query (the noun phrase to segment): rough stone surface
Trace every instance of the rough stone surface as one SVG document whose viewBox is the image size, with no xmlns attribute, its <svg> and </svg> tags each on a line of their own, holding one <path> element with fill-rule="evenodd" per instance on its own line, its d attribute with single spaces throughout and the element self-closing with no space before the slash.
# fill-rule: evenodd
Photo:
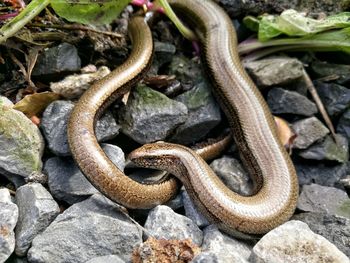
<svg viewBox="0 0 350 263">
<path fill-rule="evenodd" d="M 303 213 L 293 216 L 293 219 L 302 221 L 306 223 L 310 228 L 314 232 L 326 238 L 332 243 L 340 250 L 350 258 L 350 219 L 334 215 L 323 213 L 315 213 L 309 212 L 311 213 Z"/>
<path fill-rule="evenodd" d="M 300 152 L 299 155 L 305 159 L 322 160 L 326 160 L 337 161 L 341 163 L 346 163 L 349 159 L 349 152 L 348 141 L 344 136 L 337 134 L 337 142 L 335 142 L 333 137 L 329 135 L 324 138 L 322 142 L 314 144 L 307 149 Z"/>
<path fill-rule="evenodd" d="M 13 203 L 11 199 L 10 192 L 5 188 L 0 188 L 0 262 L 5 262 L 7 258 L 11 255 L 14 250 L 15 246 L 15 238 L 14 229 L 16 225 L 18 217 L 18 210 L 17 205 Z"/>
<path fill-rule="evenodd" d="M 263 87 L 287 84 L 296 80 L 303 75 L 303 67 L 302 63 L 298 60 L 293 58 L 289 58 L 271 58 L 263 59 L 258 61 L 248 62 L 244 65 L 246 69 L 251 76 L 256 82 L 258 86 Z"/>
<path fill-rule="evenodd" d="M 342 85 L 347 83 L 350 82 L 350 65 L 339 64 L 335 64 L 327 62 L 319 61 L 315 61 L 311 63 L 310 68 L 315 75 L 316 78 L 322 78 L 327 77 L 333 75 L 338 77 L 333 81 L 338 84 Z"/>
<path fill-rule="evenodd" d="M 342 114 L 338 122 L 338 124 L 336 128 L 337 132 L 343 135 L 350 141 L 350 109 L 348 109 Z"/>
<path fill-rule="evenodd" d="M 196 84 L 192 89 L 176 97 L 175 100 L 181 102 L 187 106 L 188 110 L 188 117 L 185 123 L 180 125 L 176 130 L 174 136 L 172 136 L 170 140 L 176 143 L 187 144 L 195 142 L 205 137 L 210 131 L 213 128 L 221 121 L 220 109 L 211 92 L 208 82 L 201 82 Z"/>
<path fill-rule="evenodd" d="M 283 263 L 287 262 L 294 263 L 301 262 L 318 263 L 322 262 L 345 263 L 350 262 L 350 260 L 334 245 L 325 238 L 312 232 L 306 224 L 300 221 L 292 220 L 276 228 L 265 235 L 254 247 L 250 258 L 250 262 L 255 263 Z"/>
<path fill-rule="evenodd" d="M 161 93 L 151 89 L 146 86 L 138 86 L 129 97 L 127 105 L 119 113 L 119 122 L 122 128 L 123 133 L 127 135 L 136 141 L 142 144 L 153 142 L 159 140 L 164 140 L 177 126 L 185 121 L 187 117 L 188 111 L 185 105 L 179 102 L 170 99 Z"/>
<path fill-rule="evenodd" d="M 210 166 L 219 178 L 223 181 L 226 186 L 235 192 L 244 195 L 248 195 L 252 194 L 253 190 L 253 185 L 248 175 L 239 162 L 235 159 L 227 156 L 222 156 L 224 157 L 214 160 L 210 165 Z"/>
<path fill-rule="evenodd" d="M 321 100 L 323 103 L 326 109 L 328 114 L 332 117 L 332 116 L 336 116 L 340 114 L 346 110 L 350 105 L 350 90 L 345 87 L 342 86 L 334 83 L 325 83 L 317 81 L 314 82 L 314 83 Z"/>
<path fill-rule="evenodd" d="M 299 149 L 305 149 L 318 140 L 319 140 L 326 136 L 329 132 L 329 130 L 315 117 L 312 117 L 305 119 L 292 123 L 292 127 L 295 132 L 297 136 L 293 143 L 293 147 Z"/>
<path fill-rule="evenodd" d="M 296 162 L 295 165 L 299 180 L 299 184 L 302 185 L 314 183 L 325 186 L 339 186 L 339 181 L 344 178 L 345 178 L 348 173 L 349 169 L 349 163 L 336 165 L 331 165 L 323 163 L 314 164 L 314 165 L 310 164 L 300 163 Z"/>
<path fill-rule="evenodd" d="M 86 199 L 86 197 L 98 192 L 85 177 L 72 159 L 68 157 L 52 157 L 45 162 L 44 169 L 48 176 L 48 184 L 51 192 L 56 199 L 62 200 L 70 204 L 76 203 Z M 120 148 L 116 146 L 108 144 L 102 144 L 102 148 L 106 154 L 120 170 L 124 170 L 125 163 L 124 154 Z"/>
<path fill-rule="evenodd" d="M 281 88 L 274 88 L 269 91 L 267 98 L 267 102 L 272 113 L 275 114 L 286 114 L 284 113 L 306 116 L 312 116 L 318 112 L 316 105 L 312 102 L 306 97 L 298 93 L 298 92 L 286 90 Z"/>
<path fill-rule="evenodd" d="M 232 238 L 226 235 L 221 233 L 215 226 L 211 225 L 204 229 L 204 240 L 202 246 L 202 253 L 209 256 L 208 260 L 212 258 L 216 258 L 214 262 L 223 263 L 239 262 L 243 263 L 247 263 L 252 249 L 250 246 L 242 242 Z M 199 254 L 196 260 L 199 260 Z M 205 260 L 201 262 L 206 262 Z"/>
<path fill-rule="evenodd" d="M 176 213 L 170 208 L 166 206 L 160 205 L 151 210 L 149 214 L 144 227 L 148 231 L 156 238 L 172 239 L 176 239 L 180 240 L 190 238 L 193 242 L 199 246 L 201 245 L 203 238 L 203 234 L 202 232 L 193 221 L 186 217 Z"/>
<path fill-rule="evenodd" d="M 119 257 L 120 256 L 114 255 L 109 255 L 105 256 L 97 257 L 87 261 L 86 263 L 124 263 L 126 262 Z"/>
<path fill-rule="evenodd" d="M 55 219 L 45 231 L 34 238 L 32 245 L 28 253 L 28 258 L 30 262 L 46 263 L 81 262 L 85 262 L 93 258 L 106 255 L 118 255 L 122 260 L 130 262 L 133 248 L 142 242 L 141 234 L 138 228 L 118 210 L 118 206 L 99 194 L 97 194 L 82 202 L 73 205 L 66 210 Z"/>
<path fill-rule="evenodd" d="M 43 153 L 44 145 L 44 140 L 37 126 L 30 121 L 22 112 L 12 109 L 10 101 L 1 96 L 0 97 L 0 173 L 7 175 L 8 179 L 16 184 L 17 178 L 15 178 L 16 175 L 23 177 L 28 177 L 33 172 L 41 172 L 42 166 L 41 158 Z"/>
<path fill-rule="evenodd" d="M 181 83 L 185 90 L 188 90 L 192 88 L 192 87 L 203 79 L 203 72 L 201 67 L 197 60 L 193 59 L 192 60 L 186 57 L 182 56 L 174 56 L 172 61 L 169 66 L 169 70 L 168 74 L 171 75 L 175 75 L 176 77 Z"/>
<path fill-rule="evenodd" d="M 182 194 L 182 198 L 183 204 L 185 211 L 185 215 L 189 218 L 194 222 L 195 222 L 198 227 L 202 227 L 210 225 L 209 224 L 208 220 L 200 213 L 193 203 L 188 194 L 186 191 L 183 191 Z"/>
<path fill-rule="evenodd" d="M 309 185 L 303 185 L 298 201 L 297 208 L 302 211 L 309 212 L 326 212 L 329 214 L 337 214 L 335 215 L 346 217 L 350 219 L 350 199 L 345 191 L 332 187 L 328 187 L 315 184 Z"/>
<path fill-rule="evenodd" d="M 51 195 L 41 184 L 34 183 L 32 184 L 27 184 L 17 189 L 16 194 L 16 204 L 18 205 L 19 213 L 18 222 L 16 228 L 16 244 L 15 251 L 18 256 L 25 256 L 35 236 L 45 230 L 48 225 L 53 221 L 60 211 L 58 205 Z"/>
<path fill-rule="evenodd" d="M 67 126 L 70 114 L 74 107 L 73 103 L 69 101 L 58 100 L 53 102 L 45 109 L 41 122 L 41 126 L 44 135 L 48 143 L 48 148 L 55 154 L 59 156 L 67 156 L 71 155 L 68 143 L 67 130 Z M 102 141 L 107 140 L 113 138 L 117 135 L 119 131 L 119 127 L 116 122 L 112 115 L 108 111 L 96 122 L 96 133 L 97 139 Z"/>
<path fill-rule="evenodd" d="M 58 74 L 64 72 L 74 72 L 80 70 L 81 64 L 80 58 L 79 58 L 77 49 L 72 45 L 67 43 L 63 43 L 59 45 L 48 49 L 47 49 L 42 53 L 38 56 L 37 63 L 36 63 L 32 73 L 33 76 L 52 75 Z"/>
</svg>

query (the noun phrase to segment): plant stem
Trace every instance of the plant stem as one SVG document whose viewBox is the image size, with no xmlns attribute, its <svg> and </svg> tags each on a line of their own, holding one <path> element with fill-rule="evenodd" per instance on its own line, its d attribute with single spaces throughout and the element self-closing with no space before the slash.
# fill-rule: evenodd
<svg viewBox="0 0 350 263">
<path fill-rule="evenodd" d="M 172 9 L 169 4 L 166 0 L 157 0 L 158 3 L 159 1 L 159 5 L 163 7 L 164 11 L 164 12 L 168 17 L 175 25 L 182 35 L 187 39 L 191 41 L 195 41 L 198 39 L 197 38 L 192 30 L 191 30 L 182 23 L 176 15 Z"/>
<path fill-rule="evenodd" d="M 15 17 L 8 22 L 2 27 L 0 29 L 0 44 L 6 41 L 7 39 L 15 34 L 44 9 L 50 2 L 50 0 L 32 0 L 30 4 L 25 8 Z"/>
</svg>

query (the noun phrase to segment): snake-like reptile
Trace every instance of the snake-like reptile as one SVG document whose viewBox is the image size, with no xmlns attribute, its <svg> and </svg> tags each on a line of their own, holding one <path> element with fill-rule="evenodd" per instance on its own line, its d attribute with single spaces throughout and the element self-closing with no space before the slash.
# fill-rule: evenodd
<svg viewBox="0 0 350 263">
<path fill-rule="evenodd" d="M 168 0 L 172 7 L 187 22 L 194 27 L 203 47 L 206 65 L 214 84 L 214 92 L 227 118 L 242 159 L 255 184 L 256 195 L 250 196 L 242 196 L 230 191 L 226 186 L 222 184 L 204 161 L 194 152 L 185 147 L 164 143 L 146 145 L 131 153 L 130 157 L 136 162 L 145 166 L 164 169 L 173 173 L 182 181 L 196 204 L 204 214 L 226 232 L 236 234 L 240 232 L 251 234 L 260 234 L 268 231 L 289 219 L 295 210 L 298 194 L 298 184 L 295 170 L 289 156 L 279 140 L 273 118 L 264 99 L 241 65 L 238 54 L 236 35 L 231 20 L 223 10 L 213 2 L 208 0 Z M 127 207 L 136 208 L 147 208 L 166 201 L 175 193 L 176 181 L 171 179 L 157 185 L 142 185 L 131 180 L 115 167 L 98 145 L 94 132 L 94 124 L 99 115 L 114 99 L 129 90 L 130 86 L 136 82 L 147 69 L 152 55 L 152 38 L 148 27 L 141 18 L 132 18 L 128 29 L 133 43 L 133 50 L 128 60 L 104 79 L 98 82 L 83 95 L 75 107 L 71 116 L 68 129 L 69 141 L 72 153 L 79 166 L 90 182 L 109 198 Z"/>
</svg>

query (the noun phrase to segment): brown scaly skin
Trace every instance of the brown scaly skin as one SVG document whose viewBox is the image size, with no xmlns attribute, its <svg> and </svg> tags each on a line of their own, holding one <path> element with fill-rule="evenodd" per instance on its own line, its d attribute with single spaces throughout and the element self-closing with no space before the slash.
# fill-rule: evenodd
<svg viewBox="0 0 350 263">
<path fill-rule="evenodd" d="M 242 160 L 255 182 L 256 194 L 248 197 L 241 196 L 229 190 L 215 175 L 205 162 L 195 153 L 185 147 L 164 143 L 149 145 L 145 145 L 131 153 L 129 157 L 143 166 L 167 170 L 175 175 L 182 181 L 197 207 L 212 221 L 218 224 L 220 228 L 229 233 L 237 234 L 241 232 L 249 234 L 263 234 L 288 220 L 294 212 L 298 196 L 298 183 L 296 173 L 290 158 L 278 138 L 273 118 L 262 96 L 241 65 L 237 51 L 237 44 L 235 32 L 230 19 L 223 10 L 210 0 L 168 0 L 174 10 L 182 15 L 186 22 L 195 27 L 204 49 L 206 65 L 215 86 L 214 91 L 228 119 L 234 139 L 239 149 Z"/>
<path fill-rule="evenodd" d="M 255 182 L 257 194 L 250 197 L 244 197 L 228 191 L 209 170 L 204 161 L 191 151 L 187 152 L 185 147 L 172 145 L 173 149 L 165 147 L 173 153 L 157 156 L 162 162 L 155 162 L 141 155 L 147 153 L 143 147 L 139 152 L 137 158 L 149 161 L 148 166 L 157 165 L 172 171 L 180 177 L 199 208 L 225 231 L 231 233 L 239 232 L 257 234 L 266 232 L 287 220 L 292 214 L 296 205 L 298 194 L 298 185 L 295 170 L 288 155 L 279 141 L 271 113 L 261 95 L 240 64 L 237 48 L 235 32 L 229 18 L 224 11 L 211 1 L 198 0 L 179 0 L 169 0 L 174 9 L 184 15 L 185 20 L 196 27 L 204 49 L 207 66 L 215 84 L 215 93 L 230 123 L 231 131 L 240 150 L 241 157 Z M 94 134 L 94 123 L 99 114 L 113 99 L 128 91 L 130 86 L 137 80 L 146 69 L 152 54 L 152 40 L 148 27 L 137 17 L 131 21 L 129 30 L 132 37 L 134 48 L 127 62 L 97 83 L 84 94 L 75 108 L 70 119 L 68 130 L 69 142 L 73 155 L 82 171 L 93 184 L 109 198 L 127 207 L 136 208 L 147 208 L 166 201 L 176 192 L 176 182 L 172 179 L 157 185 L 142 185 L 128 178 L 115 167 L 99 147 Z M 158 143 L 153 148 L 160 154 L 164 154 L 165 149 Z M 190 169 L 185 164 L 191 164 L 190 159 L 197 169 Z M 197 172 L 200 176 L 198 180 L 192 179 Z M 180 147 L 183 151 L 175 151 Z"/>
<path fill-rule="evenodd" d="M 109 159 L 98 144 L 94 131 L 95 122 L 106 107 L 119 97 L 128 92 L 135 83 L 142 78 L 144 72 L 146 72 L 151 62 L 153 51 L 153 43 L 150 29 L 142 17 L 135 17 L 131 19 L 129 26 L 129 33 L 133 43 L 133 50 L 127 61 L 103 79 L 97 82 L 87 91 L 83 95 L 75 106 L 69 120 L 68 129 L 68 136 L 70 148 L 73 156 L 81 170 L 90 182 L 101 192 L 108 198 L 129 208 L 151 208 L 157 205 L 165 202 L 172 198 L 177 192 L 178 188 L 178 184 L 175 178 L 169 178 L 158 184 L 141 184 L 129 178 L 116 167 Z M 230 137 L 227 136 L 210 144 L 204 145 L 196 150 L 205 159 L 212 158 L 224 150 L 230 142 Z"/>
</svg>

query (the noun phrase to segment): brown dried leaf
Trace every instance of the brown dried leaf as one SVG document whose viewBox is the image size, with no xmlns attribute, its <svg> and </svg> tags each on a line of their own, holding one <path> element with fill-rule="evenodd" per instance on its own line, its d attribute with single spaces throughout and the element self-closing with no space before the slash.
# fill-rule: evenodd
<svg viewBox="0 0 350 263">
<path fill-rule="evenodd" d="M 151 237 L 147 241 L 140 245 L 140 247 L 135 249 L 133 253 L 133 263 L 172 263 L 170 262 L 185 263 L 189 262 L 200 252 L 200 248 L 196 245 L 189 239 L 181 240 L 176 240 L 156 239 Z"/>
<path fill-rule="evenodd" d="M 13 108 L 22 112 L 29 118 L 33 116 L 37 115 L 43 112 L 48 105 L 52 102 L 59 99 L 61 95 L 51 92 L 44 92 L 42 93 L 35 93 L 30 95 L 26 95 L 22 100 L 15 104 Z"/>
</svg>

